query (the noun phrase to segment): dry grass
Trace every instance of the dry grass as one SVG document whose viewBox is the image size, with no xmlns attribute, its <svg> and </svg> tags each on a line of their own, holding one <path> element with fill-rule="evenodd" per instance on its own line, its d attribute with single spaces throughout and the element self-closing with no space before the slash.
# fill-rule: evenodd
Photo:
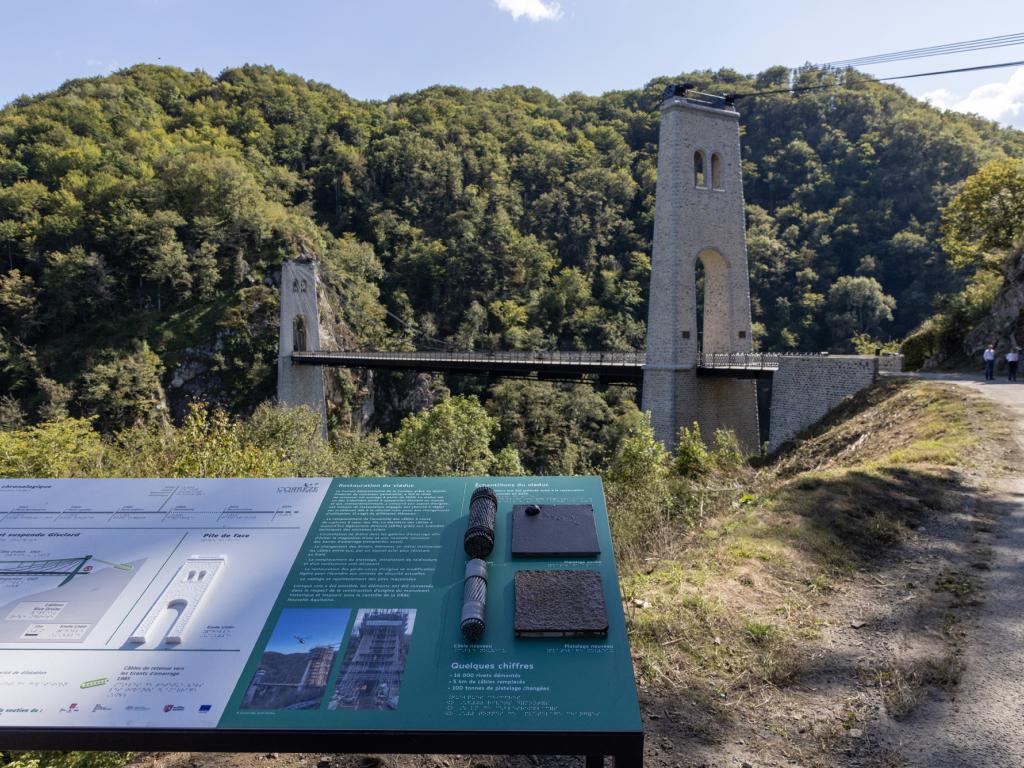
<svg viewBox="0 0 1024 768">
<path fill-rule="evenodd" d="M 813 656 L 831 589 L 855 569 L 870 565 L 895 547 L 910 529 L 940 511 L 956 507 L 968 491 L 963 472 L 983 460 L 977 423 L 993 422 L 987 402 L 953 387 L 927 383 L 886 381 L 851 404 L 797 448 L 747 478 L 749 492 L 737 494 L 690 528 L 670 523 L 649 537 L 648 551 L 659 555 L 627 562 L 622 583 L 639 681 L 648 686 L 706 685 L 723 697 L 744 697 L 768 687 L 785 685 L 800 673 L 801 664 Z M 894 704 L 932 681 L 937 677 L 920 670 L 891 671 Z"/>
</svg>

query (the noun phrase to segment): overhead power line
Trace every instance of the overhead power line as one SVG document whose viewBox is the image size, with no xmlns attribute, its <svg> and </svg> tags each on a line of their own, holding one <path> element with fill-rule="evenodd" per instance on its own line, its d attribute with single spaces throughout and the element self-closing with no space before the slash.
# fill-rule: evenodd
<svg viewBox="0 0 1024 768">
<path fill-rule="evenodd" d="M 1024 44 L 1024 32 L 925 47 L 829 62 L 823 65 L 824 67 L 835 68 L 858 67 L 890 62 L 962 53 Z"/>
<path fill-rule="evenodd" d="M 942 70 L 875 78 L 866 76 L 870 81 L 885 82 L 907 79 L 969 72 L 1004 68 L 1016 66 L 1024 66 L 1024 60 Z M 851 88 L 850 84 L 844 82 L 807 86 L 803 86 L 730 94 L 724 97 L 728 100 L 733 101 L 743 98 L 757 97 L 776 94 L 794 94 L 818 91 L 836 88 Z"/>
</svg>

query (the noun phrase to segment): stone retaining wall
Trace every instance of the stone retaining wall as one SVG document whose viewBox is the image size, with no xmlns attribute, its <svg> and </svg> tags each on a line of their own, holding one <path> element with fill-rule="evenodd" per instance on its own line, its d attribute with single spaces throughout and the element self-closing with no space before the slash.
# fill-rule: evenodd
<svg viewBox="0 0 1024 768">
<path fill-rule="evenodd" d="M 895 356 L 888 358 L 869 356 L 838 356 L 809 355 L 783 357 L 773 377 L 770 412 L 769 451 L 773 450 L 820 420 L 846 399 L 874 383 L 883 359 L 893 360 Z M 886 370 L 899 370 L 890 367 L 887 363 Z"/>
</svg>

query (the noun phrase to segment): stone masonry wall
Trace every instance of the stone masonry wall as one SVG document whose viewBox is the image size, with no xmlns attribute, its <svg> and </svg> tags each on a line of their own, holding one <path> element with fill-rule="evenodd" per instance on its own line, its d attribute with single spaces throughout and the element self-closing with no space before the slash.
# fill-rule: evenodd
<svg viewBox="0 0 1024 768">
<path fill-rule="evenodd" d="M 321 419 L 322 434 L 326 437 L 326 395 L 322 366 L 302 366 L 293 364 L 290 358 L 292 351 L 303 348 L 311 352 L 320 350 L 320 321 L 318 307 L 318 283 L 315 263 L 305 259 L 287 260 L 283 263 L 280 293 L 280 318 L 277 398 L 280 403 L 290 405 L 308 405 Z M 301 318 L 302 341 L 296 339 L 297 318 Z"/>
<path fill-rule="evenodd" d="M 775 450 L 786 441 L 817 422 L 846 399 L 872 384 L 877 378 L 880 358 L 873 356 L 788 356 L 781 358 L 779 367 L 773 376 L 770 411 L 769 450 Z"/>
<path fill-rule="evenodd" d="M 702 349 L 707 352 L 743 352 L 752 350 L 751 316 L 738 114 L 730 109 L 709 107 L 689 99 L 673 97 L 662 103 L 645 374 L 643 393 L 643 409 L 651 412 L 656 437 L 672 448 L 679 428 L 700 421 L 704 433 L 710 436 L 717 427 L 733 429 L 743 446 L 754 452 L 758 445 L 758 428 L 755 389 L 750 383 L 708 382 L 695 376 L 700 343 L 697 321 L 696 267 L 698 259 L 704 264 L 705 290 Z M 703 153 L 704 183 L 695 180 L 695 155 Z"/>
<path fill-rule="evenodd" d="M 878 357 L 878 368 L 880 372 L 895 373 L 900 373 L 903 369 L 904 356 L 901 354 L 886 355 L 884 354 Z"/>
</svg>

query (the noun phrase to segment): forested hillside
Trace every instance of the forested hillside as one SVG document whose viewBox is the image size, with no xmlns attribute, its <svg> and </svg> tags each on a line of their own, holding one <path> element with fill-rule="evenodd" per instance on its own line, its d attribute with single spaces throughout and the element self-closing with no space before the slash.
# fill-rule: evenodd
<svg viewBox="0 0 1024 768">
<path fill-rule="evenodd" d="M 53 93 L 18 100 L 0 111 L 0 329 L 0 421 L 10 424 L 60 413 L 97 414 L 99 426 L 110 431 L 166 412 L 181 414 L 191 395 L 243 414 L 273 395 L 277 314 L 276 269 L 282 259 L 305 251 L 320 258 L 331 287 L 333 330 L 345 344 L 410 345 L 418 333 L 466 347 L 624 349 L 643 346 L 654 201 L 658 108 L 666 77 L 637 90 L 557 98 L 536 88 L 485 90 L 437 87 L 379 102 L 357 102 L 336 89 L 265 67 L 230 68 L 218 76 L 142 64 L 109 76 L 69 82 Z M 1024 134 L 920 104 L 900 90 L 858 76 L 804 72 L 797 81 L 846 77 L 846 89 L 741 99 L 754 318 L 762 349 L 845 349 L 854 333 L 903 336 L 930 313 L 933 296 L 956 282 L 938 245 L 938 211 L 967 176 L 1002 155 L 1024 156 Z M 621 396 L 515 382 L 497 387 L 489 406 L 509 435 L 518 434 L 542 467 L 588 435 L 591 462 L 632 407 Z M 744 93 L 790 83 L 789 69 L 776 68 L 751 78 L 731 71 L 687 74 L 685 80 L 709 91 Z M 534 406 L 552 420 L 550 431 L 533 439 L 521 414 Z M 339 376 L 338 401 L 356 401 L 358 382 Z"/>
</svg>

